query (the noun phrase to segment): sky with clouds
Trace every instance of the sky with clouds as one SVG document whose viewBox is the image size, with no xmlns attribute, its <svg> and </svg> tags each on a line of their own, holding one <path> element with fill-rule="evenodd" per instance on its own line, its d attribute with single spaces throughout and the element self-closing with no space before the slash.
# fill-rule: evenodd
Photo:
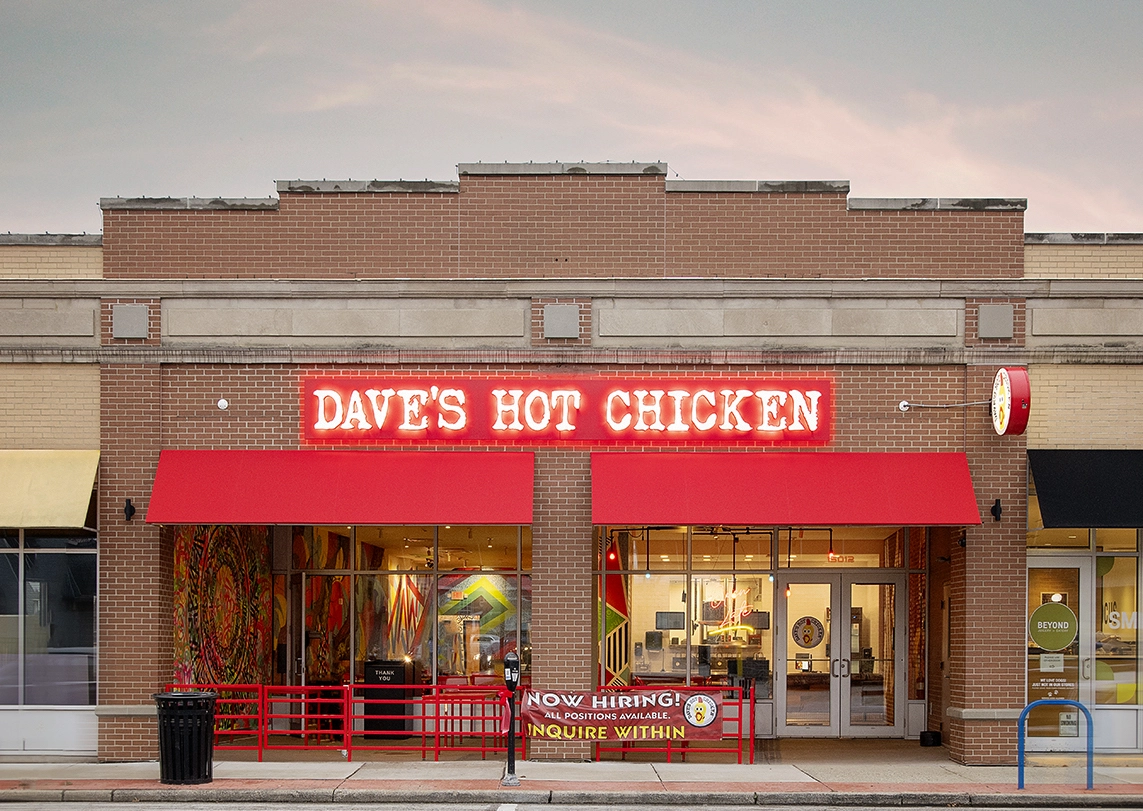
<svg viewBox="0 0 1143 811">
<path fill-rule="evenodd" d="M 455 179 L 459 162 L 664 161 L 672 179 L 849 180 L 853 197 L 1027 197 L 1026 231 L 1143 232 L 1143 0 L 1084 2 L 1057 0 L 797 0 L 425 0 L 184 0 L 0 0 L 0 233 L 89 233 L 101 231 L 100 196 L 263 197 L 275 195 L 275 179 Z"/>
</svg>

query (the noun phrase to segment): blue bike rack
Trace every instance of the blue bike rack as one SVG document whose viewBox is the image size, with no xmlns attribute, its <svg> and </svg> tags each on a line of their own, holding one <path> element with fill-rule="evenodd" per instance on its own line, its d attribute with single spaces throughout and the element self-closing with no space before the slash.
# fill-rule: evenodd
<svg viewBox="0 0 1143 811">
<path fill-rule="evenodd" d="M 1018 725 L 1018 789 L 1024 789 L 1025 749 L 1025 727 L 1026 717 L 1031 710 L 1039 706 L 1052 705 L 1063 705 L 1075 707 L 1082 711 L 1085 716 L 1087 723 L 1087 789 L 1093 789 L 1093 770 L 1094 730 L 1092 717 L 1090 712 L 1081 702 L 1064 699 L 1041 699 L 1033 702 L 1026 706 L 1019 716 Z"/>
</svg>

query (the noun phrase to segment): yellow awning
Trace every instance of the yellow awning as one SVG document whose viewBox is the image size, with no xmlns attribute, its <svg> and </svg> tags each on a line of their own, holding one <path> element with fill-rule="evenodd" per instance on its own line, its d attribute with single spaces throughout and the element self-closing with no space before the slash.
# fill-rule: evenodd
<svg viewBox="0 0 1143 811">
<path fill-rule="evenodd" d="M 75 528 L 84 526 L 98 465 L 99 450 L 0 450 L 0 527 L 29 528 L 35 527 L 56 528 Z"/>
</svg>

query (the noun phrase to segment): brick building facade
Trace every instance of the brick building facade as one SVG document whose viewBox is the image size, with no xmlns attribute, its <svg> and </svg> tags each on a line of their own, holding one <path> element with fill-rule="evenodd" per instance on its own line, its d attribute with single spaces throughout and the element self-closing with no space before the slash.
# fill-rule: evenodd
<svg viewBox="0 0 1143 811">
<path fill-rule="evenodd" d="M 1023 234 L 1024 200 L 859 200 L 841 182 L 667 182 L 664 164 L 460 164 L 458 182 L 278 182 L 278 198 L 102 200 L 104 231 L 100 238 L 0 237 L 0 446 L 5 450 L 98 450 L 98 610 L 93 609 L 91 700 L 84 707 L 42 707 L 12 693 L 14 724 L 0 754 L 58 751 L 54 743 L 23 729 L 50 716 L 75 731 L 78 753 L 108 760 L 155 757 L 153 693 L 183 672 L 201 676 L 193 642 L 187 648 L 187 527 L 233 524 L 263 527 L 268 636 L 257 670 L 280 684 L 301 680 L 313 654 L 288 606 L 297 584 L 344 576 L 353 590 L 390 563 L 367 566 L 366 538 L 412 576 L 435 578 L 422 640 L 380 643 L 385 655 L 419 658 L 422 679 L 431 683 L 497 673 L 481 647 L 475 667 L 444 656 L 448 646 L 494 645 L 492 659 L 509 649 L 529 649 L 528 680 L 540 689 L 591 690 L 606 682 L 705 684 L 744 667 L 718 658 L 733 646 L 738 657 L 766 663 L 754 711 L 758 735 L 917 736 L 940 731 L 952 757 L 966 763 L 1013 763 L 1017 716 L 1031 698 L 1029 557 L 1051 563 L 1051 543 L 1038 546 L 1029 531 L 1028 449 L 1143 448 L 1143 430 L 1123 421 L 1143 385 L 1143 240 Z M 297 560 L 341 541 L 338 515 L 298 520 L 288 504 L 279 519 L 232 518 L 205 500 L 203 482 L 179 482 L 167 452 L 377 453 L 376 459 L 412 459 L 431 479 L 434 455 L 527 456 L 531 467 L 529 521 L 413 520 L 400 507 L 344 529 L 349 560 L 325 569 Z M 824 382 L 822 439 L 733 427 L 733 407 L 722 405 L 726 430 L 698 431 L 702 409 L 690 411 L 691 431 L 618 432 L 601 440 L 541 432 L 463 437 L 455 442 L 410 431 L 326 441 L 309 429 L 315 386 L 634 387 L 637 402 L 627 414 L 648 429 L 672 402 L 723 389 L 763 400 L 763 390 Z M 917 453 L 943 465 L 949 457 L 964 460 L 964 480 L 938 478 L 921 465 L 912 482 L 889 481 L 839 496 L 851 481 L 792 486 L 816 489 L 828 527 L 810 510 L 711 517 L 654 500 L 631 506 L 629 519 L 600 521 L 597 461 L 604 455 L 689 454 L 717 489 L 744 458 L 821 457 L 824 481 L 840 468 L 914 470 Z M 455 631 L 444 614 L 446 583 L 471 570 L 501 570 L 513 596 L 506 625 Z M 988 408 L 998 367 L 1027 368 L 1033 386 L 1029 432 L 997 435 Z M 752 611 L 767 620 L 729 636 L 699 627 L 731 590 L 718 579 L 753 583 Z M 475 554 L 474 528 L 497 525 L 507 564 L 469 566 L 445 561 L 452 524 L 468 525 L 457 556 Z M 348 617 L 342 665 L 324 676 L 359 681 L 373 645 L 362 630 L 362 591 Z M 832 655 L 828 638 L 802 652 L 787 638 L 796 614 L 826 594 L 819 622 L 835 617 Z M 1103 747 L 1112 751 L 1141 751 L 1137 698 L 1106 708 L 1117 731 Z M 9 556 L 20 563 L 5 590 L 25 581 L 41 557 L 34 527 L 10 529 Z M 25 690 L 35 680 L 28 625 L 8 637 L 9 680 Z M 608 577 L 623 577 L 625 644 L 614 664 L 608 646 Z M 531 740 L 528 756 L 565 759 L 592 757 L 592 744 L 584 741 Z M 1116 680 L 1139 683 L 1134 636 L 1121 633 Z M 1082 625 L 1100 585 L 1088 580 L 1071 600 Z M 843 678 L 875 686 L 873 704 L 858 707 L 858 688 L 820 687 Z M 682 585 L 683 617 L 693 632 L 659 618 Z M 173 476 L 177 504 L 151 503 L 158 479 Z M 1138 542 L 1113 547 L 1139 581 Z M 757 562 L 738 559 L 742 539 L 759 549 Z M 482 482 L 489 503 L 516 496 Z M 1080 668 L 1086 649 L 1065 650 L 1069 668 Z M 396 604 L 389 584 L 382 591 L 387 622 Z M 425 541 L 427 562 L 400 549 Z M 720 600 L 699 600 L 701 589 L 727 589 Z M 605 554 L 613 547 L 622 559 L 614 576 Z M 28 613 L 10 596 L 4 614 Z M 845 642 L 839 610 L 851 614 Z M 1084 627 L 1080 645 L 1104 627 Z"/>
</svg>

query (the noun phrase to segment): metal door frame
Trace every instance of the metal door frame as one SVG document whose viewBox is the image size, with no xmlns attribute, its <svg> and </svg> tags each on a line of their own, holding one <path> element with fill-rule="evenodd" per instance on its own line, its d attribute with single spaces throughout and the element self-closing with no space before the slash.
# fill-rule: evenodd
<svg viewBox="0 0 1143 811">
<path fill-rule="evenodd" d="M 775 733 L 780 737 L 878 737 L 903 738 L 905 733 L 907 626 L 907 574 L 902 571 L 880 569 L 828 570 L 807 568 L 799 570 L 784 569 L 776 572 L 774 595 L 775 628 L 779 631 L 774 636 L 774 675 Z M 894 690 L 893 725 L 852 725 L 850 717 L 850 693 L 848 689 L 852 654 L 848 632 L 838 634 L 832 618 L 849 616 L 852 602 L 851 589 L 852 585 L 894 585 Z M 831 645 L 829 653 L 830 667 L 830 724 L 821 726 L 786 725 L 787 701 L 786 682 L 790 629 L 785 590 L 790 583 L 830 585 Z M 838 638 L 842 641 L 838 647 L 833 641 Z"/>
</svg>

